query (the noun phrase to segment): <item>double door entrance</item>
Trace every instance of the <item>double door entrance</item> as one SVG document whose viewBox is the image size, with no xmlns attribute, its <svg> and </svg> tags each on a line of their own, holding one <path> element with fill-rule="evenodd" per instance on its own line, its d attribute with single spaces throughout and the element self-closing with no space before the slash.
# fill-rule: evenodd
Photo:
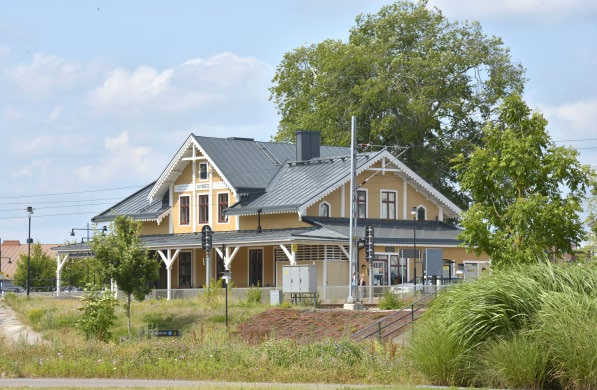
<svg viewBox="0 0 597 390">
<path fill-rule="evenodd" d="M 389 254 L 375 254 L 374 260 L 371 267 L 372 273 L 372 282 L 373 286 L 382 286 L 402 284 L 408 282 L 408 259 L 400 258 L 399 254 L 387 253 Z"/>
</svg>

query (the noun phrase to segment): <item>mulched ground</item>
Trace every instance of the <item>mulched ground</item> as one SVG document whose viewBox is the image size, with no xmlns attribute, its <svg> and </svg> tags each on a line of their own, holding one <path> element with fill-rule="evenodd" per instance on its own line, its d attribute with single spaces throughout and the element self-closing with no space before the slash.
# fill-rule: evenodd
<svg viewBox="0 0 597 390">
<path fill-rule="evenodd" d="M 294 339 L 301 342 L 307 342 L 320 341 L 324 339 L 331 339 L 338 340 L 344 337 L 348 337 L 355 332 L 367 326 L 376 322 L 385 316 L 391 313 L 391 311 L 381 311 L 373 309 L 358 311 L 339 309 L 307 309 L 285 308 L 271 308 L 252 318 L 238 327 L 237 332 L 240 337 L 251 343 L 258 343 L 271 338 L 281 339 L 286 338 Z"/>
</svg>

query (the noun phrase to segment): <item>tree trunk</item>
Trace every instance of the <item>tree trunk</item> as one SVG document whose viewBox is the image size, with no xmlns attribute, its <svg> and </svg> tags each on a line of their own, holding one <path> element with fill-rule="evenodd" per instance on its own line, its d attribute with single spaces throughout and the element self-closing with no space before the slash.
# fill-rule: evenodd
<svg viewBox="0 0 597 390">
<path fill-rule="evenodd" d="M 128 324 L 128 335 L 130 338 L 131 334 L 131 319 L 130 314 L 131 298 L 131 294 L 128 294 L 127 297 L 127 309 L 126 309 Z"/>
</svg>

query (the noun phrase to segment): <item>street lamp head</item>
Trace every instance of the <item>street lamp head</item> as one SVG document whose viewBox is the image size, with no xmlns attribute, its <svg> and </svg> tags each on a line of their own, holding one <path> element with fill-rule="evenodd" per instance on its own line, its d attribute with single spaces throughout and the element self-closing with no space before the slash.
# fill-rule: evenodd
<svg viewBox="0 0 597 390">
<path fill-rule="evenodd" d="M 28 216 L 31 216 L 33 213 L 33 208 L 30 206 L 28 206 L 26 211 L 27 211 Z"/>
<path fill-rule="evenodd" d="M 73 236 L 75 236 L 74 227 L 71 231 L 70 235 Z"/>
<path fill-rule="evenodd" d="M 417 207 L 412 207 L 411 214 L 415 219 L 418 213 Z"/>
</svg>

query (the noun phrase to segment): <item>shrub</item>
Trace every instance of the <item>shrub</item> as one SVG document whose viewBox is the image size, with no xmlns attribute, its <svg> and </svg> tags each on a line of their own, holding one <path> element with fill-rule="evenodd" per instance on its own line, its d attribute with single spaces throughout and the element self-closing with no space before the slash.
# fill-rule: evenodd
<svg viewBox="0 0 597 390">
<path fill-rule="evenodd" d="M 246 304 L 261 304 L 262 302 L 262 292 L 260 288 L 258 287 L 252 287 L 247 290 Z"/>
<path fill-rule="evenodd" d="M 75 323 L 75 327 L 83 333 L 87 340 L 96 339 L 99 341 L 108 341 L 112 335 L 109 330 L 116 320 L 115 309 L 118 305 L 118 301 L 111 292 L 107 291 L 102 292 L 94 287 L 86 291 L 82 300 L 83 306 L 79 308 L 82 314 L 79 320 Z"/>
<path fill-rule="evenodd" d="M 395 310 L 404 307 L 402 299 L 398 295 L 393 293 L 388 290 L 386 290 L 383 295 L 380 299 L 378 304 L 378 308 L 382 310 Z"/>
</svg>

